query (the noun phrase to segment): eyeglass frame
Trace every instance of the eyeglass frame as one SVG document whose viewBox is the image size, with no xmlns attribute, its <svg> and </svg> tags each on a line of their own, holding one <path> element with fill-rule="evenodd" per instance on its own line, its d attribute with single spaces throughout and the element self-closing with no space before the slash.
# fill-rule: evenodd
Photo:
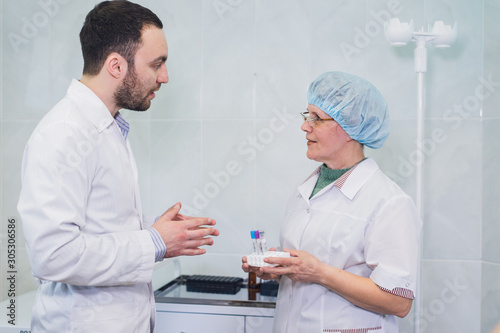
<svg viewBox="0 0 500 333">
<path fill-rule="evenodd" d="M 311 113 L 308 111 L 304 112 L 302 112 L 299 114 L 303 117 L 304 121 L 308 121 L 307 122 L 310 126 L 314 128 L 315 127 L 319 124 L 317 123 L 321 123 L 325 121 L 336 121 L 332 118 L 322 119 L 323 118 L 316 117 L 312 117 L 308 115 L 307 116 L 305 115 Z"/>
</svg>

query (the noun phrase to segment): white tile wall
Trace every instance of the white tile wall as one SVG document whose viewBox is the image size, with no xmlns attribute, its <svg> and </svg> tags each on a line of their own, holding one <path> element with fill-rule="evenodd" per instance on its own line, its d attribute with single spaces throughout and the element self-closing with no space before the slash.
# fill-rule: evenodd
<svg viewBox="0 0 500 333">
<path fill-rule="evenodd" d="M 365 22 L 366 0 L 340 1 L 320 0 L 318 1 L 311 1 L 310 6 L 311 34 L 310 32 L 311 71 L 308 82 L 309 83 L 325 71 L 339 70 L 362 76 L 365 74 L 365 58 L 366 50 L 369 44 L 359 37 L 359 30 L 364 31 Z"/>
<path fill-rule="evenodd" d="M 498 283 L 498 278 L 500 275 L 500 265 L 497 263 L 493 263 L 483 262 L 481 269 L 482 274 L 481 277 L 481 320 L 481 332 L 491 332 L 496 325 L 500 324 L 500 304 L 499 299 L 500 291 L 500 287 Z"/>
<path fill-rule="evenodd" d="M 203 46 L 202 42 L 203 30 L 202 0 L 193 0 L 187 1 L 181 0 L 148 1 L 145 5 L 159 15 L 163 22 L 165 31 L 169 31 L 167 39 L 169 49 L 168 66 L 170 80 L 167 86 L 163 87 L 155 99 L 154 108 L 149 113 L 152 119 L 201 119 L 201 114 L 203 63 Z"/>
<path fill-rule="evenodd" d="M 259 118 L 269 118 L 275 116 L 271 111 L 275 109 L 282 110 L 286 108 L 290 113 L 297 114 L 305 108 L 306 103 L 303 97 L 307 87 L 311 65 L 310 30 L 310 2 L 302 0 L 283 0 L 273 1 L 257 0 L 256 5 L 255 38 L 255 64 L 256 68 L 255 95 L 254 101 L 255 109 L 255 116 Z"/>
<path fill-rule="evenodd" d="M 426 24 L 431 24 L 437 20 L 442 20 L 447 24 L 458 22 L 459 34 L 456 43 L 448 49 L 441 49 L 429 48 L 428 77 L 427 95 L 428 99 L 428 117 L 444 117 L 444 112 L 457 104 L 462 104 L 468 96 L 473 95 L 478 83 L 478 78 L 482 73 L 483 59 L 482 55 L 483 45 L 483 33 L 482 29 L 483 15 L 483 1 L 451 0 L 437 0 L 435 1 L 426 1 L 424 14 Z M 480 113 L 480 105 L 471 105 L 470 108 L 465 108 L 467 112 L 466 118 L 471 117 L 478 117 Z"/>
<path fill-rule="evenodd" d="M 201 91 L 203 119 L 238 119 L 252 117 L 255 113 L 254 106 L 254 88 L 256 65 L 255 14 L 255 0 L 239 1 L 231 2 L 231 5 L 226 2 L 227 9 L 222 10 L 217 6 L 218 2 L 210 0 L 203 0 L 202 36 L 203 60 L 202 71 L 202 87 Z"/>
<path fill-rule="evenodd" d="M 420 327 L 422 332 L 430 333 L 451 332 L 479 332 L 481 324 L 480 320 L 481 310 L 481 263 L 478 261 L 468 261 L 424 260 L 422 264 L 422 270 L 423 288 L 421 294 L 422 301 Z"/>
<path fill-rule="evenodd" d="M 424 171 L 424 210 L 422 283 L 420 308 L 422 332 L 477 331 L 487 332 L 493 327 L 500 302 L 498 271 L 500 226 L 498 219 L 500 101 L 498 56 L 500 45 L 498 39 L 500 4 L 498 0 L 467 1 L 435 0 L 311 0 L 164 0 L 137 0 L 158 14 L 164 23 L 169 49 L 168 67 L 170 82 L 162 87 L 148 112 L 123 112 L 132 125 L 130 137 L 141 176 L 140 185 L 145 215 L 158 215 L 177 201 L 184 203 L 184 211 L 215 218 L 222 234 L 204 257 L 180 258 L 182 272 L 245 276 L 240 270 L 241 257 L 251 250 L 248 231 L 257 228 L 266 230 L 269 246 L 276 245 L 287 199 L 292 186 L 306 177 L 318 165 L 305 157 L 306 146 L 298 114 L 306 107 L 306 94 L 308 83 L 324 71 L 342 70 L 368 78 L 383 92 L 389 105 L 393 132 L 381 150 L 366 149 L 366 154 L 375 157 L 382 169 L 411 196 L 415 195 L 415 165 L 411 158 L 415 150 L 416 76 L 413 70 L 413 45 L 394 49 L 385 40 L 381 20 L 389 14 L 406 22 L 413 18 L 417 28 L 437 20 L 459 24 L 459 39 L 451 48 L 438 50 L 429 46 L 425 134 L 428 143 Z M 2 15 L 0 86 L 0 201 L 2 256 L 5 248 L 4 224 L 8 216 L 16 216 L 16 203 L 20 188 L 19 170 L 23 147 L 36 123 L 64 94 L 71 78 L 80 78 L 82 65 L 78 34 L 85 15 L 99 0 L 51 1 L 52 7 L 44 9 L 37 0 L 1 1 Z M 23 291 L 34 288 L 21 236 L 19 259 L 23 276 L 19 284 Z M 440 298 L 457 278 L 466 286 L 453 301 Z M 474 98 L 482 77 L 492 82 L 492 93 L 478 102 Z M 401 332 L 413 332 L 414 310 L 401 322 Z"/>
<path fill-rule="evenodd" d="M 80 79 L 83 68 L 83 60 L 78 35 L 85 19 L 86 13 L 92 9 L 99 1 L 95 0 L 78 1 L 72 0 L 58 2 L 56 1 L 45 1 L 44 3 L 51 4 L 49 31 L 50 31 L 50 39 L 48 42 L 49 47 L 47 55 L 48 66 L 46 66 L 49 71 L 47 78 L 48 87 L 50 94 L 50 107 L 58 102 L 66 93 L 69 84 L 72 78 Z M 31 6 L 35 8 L 40 12 L 40 6 Z M 29 1 L 31 3 L 37 3 L 39 2 Z"/>
<path fill-rule="evenodd" d="M 482 257 L 484 260 L 499 264 L 500 262 L 500 248 L 497 244 L 500 237 L 499 219 L 500 215 L 500 205 L 498 205 L 498 199 L 500 196 L 500 180 L 498 176 L 498 167 L 500 164 L 500 130 L 500 119 L 487 119 L 483 121 L 483 136 L 488 139 L 484 141 L 483 150 L 483 182 L 484 184 L 482 194 L 483 202 L 482 239 Z"/>
<path fill-rule="evenodd" d="M 417 111 L 417 78 L 414 72 L 414 42 L 404 47 L 389 47 L 385 35 L 383 21 L 390 17 L 397 17 L 403 22 L 408 22 L 413 18 L 415 27 L 421 27 L 422 1 L 391 1 L 379 0 L 377 1 L 367 1 L 366 18 L 366 24 L 362 30 L 365 35 L 369 37 L 369 46 L 365 48 L 366 56 L 365 77 L 380 89 L 386 97 L 390 113 L 391 120 L 404 119 L 415 119 Z M 388 93 L 398 90 L 398 94 Z M 401 85 L 408 89 L 400 89 Z"/>
<path fill-rule="evenodd" d="M 468 259 L 479 260 L 481 256 L 480 236 L 481 232 L 481 208 L 482 193 L 480 184 L 477 180 L 482 178 L 482 150 L 477 148 L 482 144 L 482 129 L 480 120 L 465 119 L 454 129 L 454 125 L 440 119 L 430 120 L 426 121 L 428 138 L 433 131 L 443 131 L 441 143 L 436 143 L 434 153 L 426 154 L 425 183 L 423 240 L 424 238 L 423 257 L 431 259 Z"/>
<path fill-rule="evenodd" d="M 50 98 L 50 67 L 51 51 L 49 46 L 50 42 L 50 26 L 48 16 L 34 1 L 24 0 L 20 1 L 3 1 L 3 36 L 4 40 L 3 47 L 3 107 L 2 120 L 25 119 L 37 119 L 51 107 Z"/>
<path fill-rule="evenodd" d="M 187 120 L 156 120 L 151 122 L 151 131 L 149 135 L 151 138 L 151 154 L 149 158 L 150 164 L 151 191 L 150 196 L 150 213 L 159 215 L 178 201 L 185 205 L 195 208 L 192 203 L 193 189 L 200 188 L 201 180 L 201 121 Z"/>
<path fill-rule="evenodd" d="M 483 77 L 488 81 L 496 82 L 483 101 L 483 171 L 482 206 L 483 219 L 482 224 L 482 257 L 484 261 L 482 265 L 481 316 L 481 332 L 490 332 L 500 320 L 500 288 L 499 275 L 500 251 L 497 244 L 500 236 L 500 224 L 498 223 L 500 211 L 496 198 L 500 196 L 500 178 L 497 171 L 500 160 L 499 155 L 500 129 L 500 95 L 499 91 L 500 71 L 497 55 L 500 49 L 500 43 L 498 37 L 499 22 L 495 18 L 500 12 L 500 1 L 494 0 L 484 0 L 484 41 L 483 46 L 484 60 Z"/>
<path fill-rule="evenodd" d="M 500 2 L 497 0 L 485 0 L 485 7 L 484 12 L 489 14 L 484 16 L 484 41 L 483 45 L 484 59 L 484 63 L 483 76 L 497 83 L 493 89 L 493 93 L 489 94 L 483 101 L 483 117 L 500 117 L 500 108 L 497 106 L 500 105 L 500 94 L 498 93 L 499 87 L 498 83 L 500 80 L 500 67 L 498 64 L 498 51 L 500 48 L 500 40 L 498 37 L 498 32 L 500 28 L 500 22 L 494 18 L 500 14 Z"/>
</svg>

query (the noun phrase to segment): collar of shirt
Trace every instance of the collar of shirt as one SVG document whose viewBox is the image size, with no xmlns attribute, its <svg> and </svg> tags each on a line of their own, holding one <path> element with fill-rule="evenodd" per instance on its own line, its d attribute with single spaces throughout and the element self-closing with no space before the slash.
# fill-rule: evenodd
<svg viewBox="0 0 500 333">
<path fill-rule="evenodd" d="M 129 132 L 129 124 L 118 111 L 115 116 L 115 120 L 118 126 L 119 127 L 124 138 L 125 141 Z"/>
<path fill-rule="evenodd" d="M 354 166 L 345 173 L 337 180 L 320 191 L 318 194 L 334 186 L 335 186 L 347 197 L 352 200 L 361 188 L 368 180 L 379 168 L 375 160 L 371 158 L 367 158 Z M 320 172 L 321 166 L 319 166 L 299 187 L 299 191 L 304 198 L 309 197 L 315 185 Z"/>
<path fill-rule="evenodd" d="M 92 104 L 94 107 L 82 109 L 79 109 L 82 114 L 93 124 L 99 133 L 100 133 L 114 122 L 114 119 L 106 106 L 98 96 L 90 89 L 85 85 L 79 81 L 75 79 L 73 79 L 67 92 L 67 96 L 79 100 L 85 100 L 85 105 Z"/>
</svg>

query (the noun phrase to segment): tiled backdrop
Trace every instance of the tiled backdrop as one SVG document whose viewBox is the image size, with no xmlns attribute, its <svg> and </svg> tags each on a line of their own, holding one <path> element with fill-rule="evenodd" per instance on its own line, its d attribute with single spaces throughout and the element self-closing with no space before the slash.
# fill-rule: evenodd
<svg viewBox="0 0 500 333">
<path fill-rule="evenodd" d="M 184 204 L 186 213 L 214 217 L 222 234 L 204 257 L 180 258 L 182 273 L 241 275 L 240 258 L 251 251 L 249 231 L 256 228 L 267 230 L 268 244 L 276 245 L 288 194 L 294 185 L 309 174 L 316 164 L 305 158 L 306 145 L 298 114 L 306 107 L 305 93 L 308 83 L 325 70 L 341 70 L 363 76 L 379 87 L 389 104 L 392 121 L 392 133 L 384 147 L 378 151 L 367 150 L 367 155 L 375 157 L 384 171 L 415 198 L 416 75 L 413 71 L 413 45 L 399 48 L 391 47 L 385 39 L 381 22 L 394 15 L 407 22 L 413 17 L 416 27 L 427 26 L 437 20 L 459 24 L 459 39 L 450 49 L 428 48 L 427 103 L 425 118 L 425 146 L 421 292 L 411 314 L 401 321 L 401 332 L 414 332 L 414 308 L 419 307 L 421 332 L 489 332 L 500 317 L 500 211 L 498 203 L 500 192 L 499 162 L 500 140 L 500 68 L 498 62 L 500 0 L 494 0 L 192 0 L 137 1 L 152 9 L 163 20 L 169 48 L 168 67 L 171 81 L 162 87 L 149 111 L 143 113 L 125 112 L 132 125 L 130 137 L 139 168 L 142 199 L 145 214 L 158 215 L 178 200 Z M 1 277 L 5 274 L 7 218 L 18 218 L 16 204 L 20 189 L 20 165 L 24 145 L 37 122 L 64 94 L 71 78 L 80 78 L 82 65 L 78 36 L 85 15 L 98 0 L 5 0 L 0 2 L 2 60 L 0 85 L 1 255 Z M 18 292 L 35 289 L 18 220 Z M 7 295 L 1 278 L 2 300 Z"/>
</svg>

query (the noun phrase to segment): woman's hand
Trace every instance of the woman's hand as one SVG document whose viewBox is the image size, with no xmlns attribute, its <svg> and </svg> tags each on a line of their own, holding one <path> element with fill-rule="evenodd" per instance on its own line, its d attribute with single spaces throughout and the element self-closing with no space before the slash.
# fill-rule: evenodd
<svg viewBox="0 0 500 333">
<path fill-rule="evenodd" d="M 293 282 L 309 282 L 319 284 L 338 294 L 354 304 L 367 310 L 379 313 L 395 315 L 402 318 L 406 316 L 411 308 L 413 300 L 395 295 L 383 290 L 369 278 L 356 275 L 335 267 L 329 266 L 310 254 L 304 251 L 290 250 L 283 250 L 290 253 L 291 258 L 279 258 L 275 257 L 263 259 L 267 263 L 281 265 L 277 267 L 270 267 L 266 266 L 261 268 L 263 274 L 275 274 L 279 276 L 284 275 L 288 276 Z"/>
<path fill-rule="evenodd" d="M 278 281 L 279 283 L 279 276 L 275 274 L 267 274 L 263 272 L 262 267 L 260 267 L 250 266 L 247 262 L 247 258 L 243 256 L 242 261 L 242 270 L 248 273 L 252 272 L 256 274 L 256 276 L 264 280 L 269 280 L 273 279 Z M 269 250 L 270 251 L 277 251 L 274 247 Z"/>
<path fill-rule="evenodd" d="M 295 282 L 311 282 L 318 283 L 319 279 L 321 266 L 325 264 L 308 252 L 295 250 L 288 250 L 284 249 L 284 251 L 290 253 L 290 258 L 269 257 L 264 259 L 265 262 L 270 264 L 279 265 L 275 267 L 266 266 L 261 268 L 263 274 L 278 275 L 278 276 L 285 275 Z"/>
</svg>

